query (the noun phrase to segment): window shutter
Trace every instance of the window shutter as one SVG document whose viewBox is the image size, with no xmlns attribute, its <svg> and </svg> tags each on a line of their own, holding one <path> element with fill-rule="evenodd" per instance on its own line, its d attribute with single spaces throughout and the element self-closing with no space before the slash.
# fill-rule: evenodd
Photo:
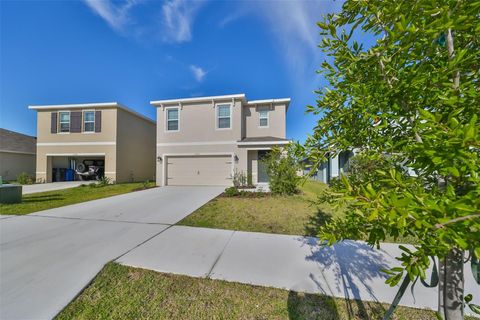
<svg viewBox="0 0 480 320">
<path fill-rule="evenodd" d="M 70 128 L 70 132 L 73 133 L 80 133 L 82 128 L 82 112 L 80 111 L 70 112 L 70 123 L 71 121 Z"/>
<path fill-rule="evenodd" d="M 101 132 L 101 111 L 95 111 L 95 132 Z"/>
<path fill-rule="evenodd" d="M 51 133 L 53 134 L 57 133 L 57 119 L 58 113 L 56 112 L 52 112 L 51 115 Z"/>
</svg>

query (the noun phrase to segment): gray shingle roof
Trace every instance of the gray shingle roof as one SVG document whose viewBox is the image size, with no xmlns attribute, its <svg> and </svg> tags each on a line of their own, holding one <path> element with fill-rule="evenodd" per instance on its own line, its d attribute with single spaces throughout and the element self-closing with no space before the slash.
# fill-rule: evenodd
<svg viewBox="0 0 480 320">
<path fill-rule="evenodd" d="M 0 151 L 24 152 L 29 153 L 36 153 L 36 143 L 37 139 L 34 137 L 26 135 L 12 131 L 0 128 Z"/>
</svg>

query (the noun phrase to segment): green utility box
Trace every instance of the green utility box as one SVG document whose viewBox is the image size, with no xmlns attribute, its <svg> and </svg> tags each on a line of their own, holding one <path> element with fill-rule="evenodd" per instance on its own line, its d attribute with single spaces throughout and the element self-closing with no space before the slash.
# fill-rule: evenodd
<svg viewBox="0 0 480 320">
<path fill-rule="evenodd" d="M 20 203 L 22 200 L 22 186 L 20 185 L 4 184 L 0 186 L 0 203 L 4 204 L 15 203 Z"/>
</svg>

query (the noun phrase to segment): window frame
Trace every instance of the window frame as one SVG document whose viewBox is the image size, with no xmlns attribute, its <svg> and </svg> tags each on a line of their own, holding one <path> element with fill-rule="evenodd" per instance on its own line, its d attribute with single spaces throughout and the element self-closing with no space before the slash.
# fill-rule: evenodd
<svg viewBox="0 0 480 320">
<path fill-rule="evenodd" d="M 258 115 L 259 113 L 258 127 L 261 128 L 269 128 L 269 119 L 270 109 L 268 106 L 264 106 L 262 107 L 258 107 L 257 109 Z M 263 126 L 261 125 L 261 121 L 262 119 L 266 119 L 267 120 L 267 124 Z M 266 117 L 262 117 L 261 112 L 264 111 L 266 112 Z"/>
<path fill-rule="evenodd" d="M 82 110 L 82 133 L 89 134 L 95 133 L 95 122 L 96 118 L 95 111 L 97 110 Z M 87 112 L 92 112 L 93 114 L 93 121 L 88 121 L 88 123 L 93 123 L 93 130 L 91 131 L 86 131 L 85 128 L 86 127 L 85 125 L 87 121 L 86 120 L 85 113 Z"/>
<path fill-rule="evenodd" d="M 176 107 L 165 107 L 165 120 L 164 131 L 167 133 L 175 132 L 179 132 L 180 130 L 180 107 L 174 106 Z M 177 119 L 175 120 L 176 119 L 169 120 L 168 117 L 169 110 L 177 110 Z M 177 129 L 175 130 L 169 130 L 168 127 L 168 122 L 171 121 L 177 121 Z"/>
<path fill-rule="evenodd" d="M 57 134 L 70 134 L 71 132 L 71 111 L 67 110 L 63 110 L 65 111 L 58 111 L 58 125 Z M 68 114 L 68 131 L 62 131 L 61 128 L 61 124 L 66 122 L 62 122 L 61 119 L 61 114 L 64 114 L 62 113 Z"/>
<path fill-rule="evenodd" d="M 234 103 L 223 102 L 225 103 L 216 103 L 215 106 L 215 126 L 216 130 L 232 130 L 233 126 L 232 120 L 233 104 Z M 224 116 L 220 117 L 219 115 L 219 111 L 221 106 L 227 106 L 228 104 L 229 110 L 229 116 Z M 228 128 L 220 128 L 219 126 L 219 122 L 220 118 L 229 118 L 229 124 L 230 124 Z"/>
</svg>

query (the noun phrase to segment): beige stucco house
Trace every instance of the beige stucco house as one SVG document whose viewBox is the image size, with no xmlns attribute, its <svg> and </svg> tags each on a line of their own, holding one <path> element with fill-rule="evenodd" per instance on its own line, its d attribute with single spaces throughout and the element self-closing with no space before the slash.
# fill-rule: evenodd
<svg viewBox="0 0 480 320">
<path fill-rule="evenodd" d="M 31 176 L 35 176 L 36 146 L 36 138 L 16 132 L 0 128 L 0 175 L 4 181 L 9 180 L 15 180 L 18 175 L 24 172 Z"/>
<path fill-rule="evenodd" d="M 290 143 L 286 138 L 286 116 L 290 98 L 247 101 L 245 94 L 230 95 L 151 101 L 151 104 L 157 108 L 157 151 L 156 176 L 158 185 L 231 185 L 234 172 L 243 172 L 251 175 L 253 184 L 269 183 L 263 164 L 259 161 L 273 146 L 280 146 Z"/>
<path fill-rule="evenodd" d="M 37 181 L 47 182 L 68 180 L 72 178 L 72 174 L 66 174 L 67 170 L 71 173 L 83 163 L 87 166 L 91 163 L 101 166 L 105 177 L 117 182 L 142 181 L 155 179 L 155 122 L 148 118 L 116 102 L 104 103 L 53 105 L 29 106 L 29 109 L 37 110 L 37 140 L 36 173 Z M 73 179 L 83 178 L 75 173 Z"/>
</svg>

